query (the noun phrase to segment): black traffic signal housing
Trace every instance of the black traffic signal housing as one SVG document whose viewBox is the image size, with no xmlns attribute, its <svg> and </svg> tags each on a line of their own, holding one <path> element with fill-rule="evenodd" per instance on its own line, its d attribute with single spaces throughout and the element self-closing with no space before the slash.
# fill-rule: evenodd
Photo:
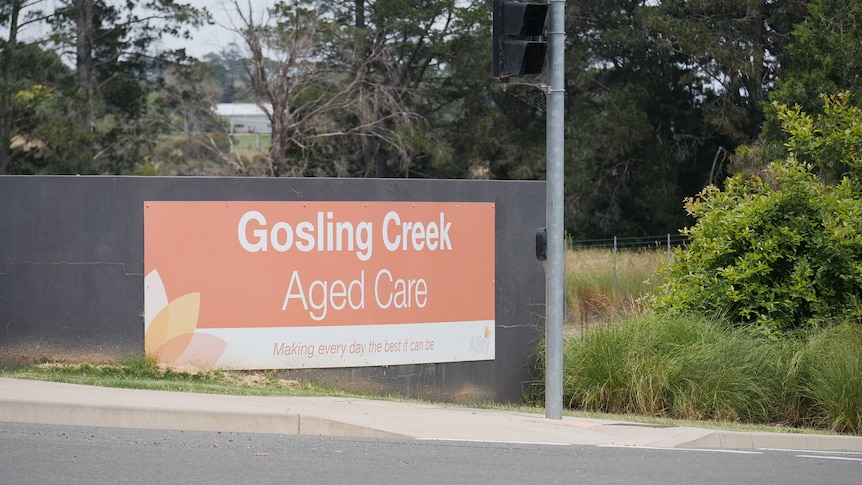
<svg viewBox="0 0 862 485">
<path fill-rule="evenodd" d="M 539 227 L 536 232 L 536 242 L 535 247 L 536 253 L 536 257 L 538 260 L 543 262 L 547 260 L 548 240 L 547 232 L 547 228 L 543 227 Z"/>
<path fill-rule="evenodd" d="M 532 3 L 515 0 L 493 0 L 492 46 L 492 75 L 496 78 L 507 78 L 541 73 L 548 47 L 545 35 L 545 26 L 548 8 L 547 3 Z"/>
</svg>

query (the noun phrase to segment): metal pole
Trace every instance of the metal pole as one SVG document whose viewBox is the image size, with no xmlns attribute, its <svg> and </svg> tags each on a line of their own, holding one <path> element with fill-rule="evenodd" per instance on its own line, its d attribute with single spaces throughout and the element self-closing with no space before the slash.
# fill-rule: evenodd
<svg viewBox="0 0 862 485">
<path fill-rule="evenodd" d="M 545 385 L 546 419 L 562 419 L 563 389 L 563 327 L 565 311 L 565 253 L 564 222 L 564 76 L 565 0 L 549 0 L 548 53 L 549 61 L 547 95 L 546 144 L 546 211 L 548 239 L 546 282 L 546 381 Z"/>
</svg>

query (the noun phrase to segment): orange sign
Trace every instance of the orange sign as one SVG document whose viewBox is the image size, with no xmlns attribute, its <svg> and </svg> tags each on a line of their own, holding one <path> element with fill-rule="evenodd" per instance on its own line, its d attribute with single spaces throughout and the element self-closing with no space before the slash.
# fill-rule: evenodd
<svg viewBox="0 0 862 485">
<path fill-rule="evenodd" d="M 481 333 L 484 359 L 494 354 L 487 348 L 492 337 L 495 301 L 494 266 L 494 205 L 490 203 L 330 202 L 144 202 L 146 294 L 145 349 L 167 363 L 179 361 L 201 341 L 201 346 L 223 348 L 218 358 L 192 351 L 204 365 L 216 365 L 227 358 L 227 367 L 244 368 L 241 356 L 230 357 L 237 346 L 253 366 L 264 353 L 276 364 L 291 360 L 296 336 L 301 334 L 307 345 L 321 334 L 354 336 L 351 342 L 313 344 L 316 351 L 327 345 L 363 345 L 402 342 L 389 356 L 396 359 L 360 360 L 371 364 L 471 360 L 478 357 L 440 349 L 444 341 L 459 341 L 457 323 L 470 330 L 463 337 L 468 349 L 479 346 L 472 338 Z M 316 352 L 309 358 L 306 346 L 301 367 L 357 365 L 346 350 L 335 360 L 335 352 Z M 438 324 L 448 324 L 439 344 L 427 334 Z M 264 337 L 259 347 L 249 335 L 251 328 Z M 421 356 L 410 350 L 411 343 L 423 340 Z M 417 333 L 417 325 L 423 325 L 421 335 L 401 337 L 398 332 Z M 268 368 L 298 367 L 290 362 Z M 244 330 L 240 339 L 235 336 L 237 328 Z"/>
</svg>

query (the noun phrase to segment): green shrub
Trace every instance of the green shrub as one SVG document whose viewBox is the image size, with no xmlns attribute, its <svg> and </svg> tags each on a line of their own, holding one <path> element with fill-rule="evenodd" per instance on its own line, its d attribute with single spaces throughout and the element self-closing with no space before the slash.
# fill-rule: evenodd
<svg viewBox="0 0 862 485">
<path fill-rule="evenodd" d="M 862 205 L 848 181 L 832 188 L 819 184 L 809 168 L 791 160 L 783 165 L 773 165 L 772 179 L 736 177 L 730 179 L 724 192 L 713 187 L 706 189 L 698 199 L 687 201 L 687 210 L 698 219 L 697 225 L 683 231 L 691 239 L 686 247 L 677 251 L 675 260 L 665 268 L 664 282 L 650 303 L 653 309 L 675 313 L 700 313 L 714 317 L 724 317 L 737 324 L 755 327 L 765 334 L 776 334 L 857 314 L 862 293 L 862 234 L 859 223 L 862 219 Z"/>
<path fill-rule="evenodd" d="M 837 127 L 846 125 L 846 113 L 839 101 L 827 99 L 829 118 L 819 119 L 815 130 L 810 119 L 798 110 L 778 107 L 790 135 L 788 159 L 772 163 L 761 175 L 737 174 L 727 180 L 724 191 L 712 186 L 705 189 L 697 197 L 686 201 L 686 209 L 698 222 L 682 232 L 689 237 L 689 245 L 676 251 L 674 261 L 662 269 L 663 284 L 648 301 L 653 310 L 674 314 L 699 313 L 756 329 L 762 334 L 775 335 L 806 327 L 813 327 L 859 315 L 862 293 L 862 203 L 857 179 L 845 178 L 835 185 L 824 184 L 814 173 L 815 165 L 799 162 L 801 158 L 812 159 L 835 150 L 823 150 L 825 145 L 854 148 L 862 143 L 862 130 L 842 131 L 844 138 L 827 135 L 831 119 Z M 855 154 L 844 154 L 844 162 L 855 160 Z M 811 132 L 822 134 L 816 141 L 811 140 Z"/>
</svg>

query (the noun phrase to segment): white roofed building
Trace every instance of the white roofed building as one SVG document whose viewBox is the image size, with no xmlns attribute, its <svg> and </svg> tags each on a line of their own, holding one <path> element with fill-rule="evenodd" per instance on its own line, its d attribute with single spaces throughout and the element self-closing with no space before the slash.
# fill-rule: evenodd
<svg viewBox="0 0 862 485">
<path fill-rule="evenodd" d="M 220 103 L 215 106 L 215 111 L 218 116 L 225 119 L 229 122 L 231 134 L 238 133 L 247 133 L 268 134 L 272 132 L 271 124 L 269 119 L 262 109 L 254 103 Z"/>
</svg>

